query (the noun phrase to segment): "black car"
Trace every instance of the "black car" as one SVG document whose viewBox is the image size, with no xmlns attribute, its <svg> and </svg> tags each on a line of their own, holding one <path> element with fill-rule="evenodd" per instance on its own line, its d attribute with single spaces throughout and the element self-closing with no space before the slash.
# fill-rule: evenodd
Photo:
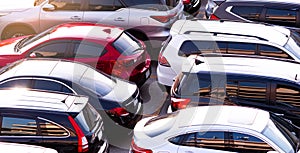
<svg viewBox="0 0 300 153">
<path fill-rule="evenodd" d="M 5 67 L 0 70 L 0 89 L 18 87 L 41 90 L 80 95 L 85 95 L 89 97 L 89 100 L 93 107 L 101 114 L 103 119 L 106 124 L 111 123 L 112 126 L 116 124 L 126 128 L 133 128 L 137 121 L 139 121 L 142 117 L 142 99 L 140 98 L 139 91 L 136 84 L 110 76 L 96 70 L 90 66 L 77 62 L 55 59 L 27 59 L 23 60 L 20 60 Z"/>
<path fill-rule="evenodd" d="M 238 0 L 214 0 L 219 6 L 215 9 L 214 13 L 210 17 L 210 19 L 234 20 L 240 21 L 253 22 L 253 21 L 258 22 L 263 22 L 278 25 L 289 27 L 293 29 L 300 28 L 300 1 L 294 0 L 275 0 L 277 1 L 269 0 L 242 0 L 244 1 Z"/>
<path fill-rule="evenodd" d="M 300 63 L 285 61 L 274 60 L 267 58 L 226 57 L 208 57 L 202 58 L 198 57 L 191 68 L 184 69 L 182 73 L 178 75 L 171 89 L 171 106 L 172 111 L 189 107 L 205 105 L 234 105 L 254 107 L 266 110 L 281 115 L 293 123 L 299 126 L 300 124 L 300 88 L 299 75 L 295 70 L 300 67 Z M 215 61 L 220 59 L 220 62 Z"/>
<path fill-rule="evenodd" d="M 20 143 L 43 146 L 48 148 L 52 148 L 56 150 L 60 153 L 84 153 L 107 152 L 109 148 L 109 145 L 103 133 L 104 128 L 102 119 L 100 115 L 88 102 L 88 97 L 84 96 L 79 96 L 68 94 L 62 94 L 50 92 L 29 90 L 23 90 L 18 89 L 14 90 L 0 90 L 0 96 L 2 100 L 0 103 L 0 115 L 1 129 L 0 142 L 9 142 Z"/>
</svg>

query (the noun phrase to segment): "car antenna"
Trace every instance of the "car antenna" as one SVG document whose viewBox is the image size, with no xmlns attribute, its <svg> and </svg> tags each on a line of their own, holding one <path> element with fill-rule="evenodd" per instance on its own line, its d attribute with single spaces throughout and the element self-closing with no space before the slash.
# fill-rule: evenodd
<svg viewBox="0 0 300 153">
<path fill-rule="evenodd" d="M 204 63 L 204 62 L 196 58 L 195 59 L 195 64 L 198 65 Z"/>
<path fill-rule="evenodd" d="M 297 80 L 297 73 L 295 76 L 295 80 Z"/>
</svg>

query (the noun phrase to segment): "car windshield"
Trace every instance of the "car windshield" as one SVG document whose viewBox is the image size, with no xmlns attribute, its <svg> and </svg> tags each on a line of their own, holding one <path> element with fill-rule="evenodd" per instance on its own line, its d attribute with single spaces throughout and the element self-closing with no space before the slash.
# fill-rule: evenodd
<svg viewBox="0 0 300 153">
<path fill-rule="evenodd" d="M 151 10 L 164 11 L 168 10 L 168 7 L 164 4 L 162 0 L 142 0 L 144 1 L 138 0 L 123 0 L 123 2 L 124 2 L 126 6 L 133 8 L 144 9 Z"/>
<path fill-rule="evenodd" d="M 113 79 L 115 78 L 110 77 L 107 75 L 103 73 L 98 72 L 91 68 L 88 68 L 84 74 L 83 75 L 79 83 L 81 85 L 95 92 L 100 96 L 104 96 L 111 92 L 113 88 L 114 88 L 116 84 L 116 80 Z"/>
<path fill-rule="evenodd" d="M 292 52 L 296 57 L 300 57 L 300 34 L 294 31 L 291 31 L 291 35 L 288 41 L 285 45 L 284 47 L 288 50 Z"/>
<path fill-rule="evenodd" d="M 275 114 L 271 113 L 271 119 L 262 133 L 263 134 L 270 139 L 285 152 L 288 153 L 294 153 L 298 146 L 299 141 L 294 130 L 292 128 L 294 127 L 290 126 L 288 128 L 289 123 Z"/>
<path fill-rule="evenodd" d="M 136 38 L 135 38 L 129 34 L 125 32 L 123 32 L 120 36 L 119 38 L 114 41 L 113 45 L 121 54 L 125 56 L 132 55 L 139 53 L 142 51 L 141 45 Z"/>
</svg>

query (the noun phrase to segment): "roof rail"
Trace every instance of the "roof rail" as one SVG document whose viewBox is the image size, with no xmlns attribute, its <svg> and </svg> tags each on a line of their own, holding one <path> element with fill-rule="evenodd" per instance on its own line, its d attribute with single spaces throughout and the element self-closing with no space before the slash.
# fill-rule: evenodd
<svg viewBox="0 0 300 153">
<path fill-rule="evenodd" d="M 267 39 L 257 36 L 242 34 L 227 33 L 220 32 L 216 32 L 202 31 L 187 31 L 183 33 L 185 34 L 189 34 L 193 32 L 198 33 L 196 32 L 201 33 L 209 33 L 215 35 L 213 36 L 218 36 L 216 35 L 220 34 L 235 36 L 239 36 L 250 37 L 260 39 L 258 40 L 268 41 Z"/>
</svg>

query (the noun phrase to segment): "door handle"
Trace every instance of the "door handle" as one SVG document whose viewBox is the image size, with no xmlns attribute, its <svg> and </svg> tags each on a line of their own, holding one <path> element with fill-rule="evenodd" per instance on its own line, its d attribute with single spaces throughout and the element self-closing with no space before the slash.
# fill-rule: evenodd
<svg viewBox="0 0 300 153">
<path fill-rule="evenodd" d="M 73 16 L 69 19 L 71 19 L 75 21 L 80 21 L 82 19 L 78 16 Z"/>
<path fill-rule="evenodd" d="M 125 21 L 125 19 L 121 17 L 118 17 L 113 20 L 117 21 Z"/>
</svg>

